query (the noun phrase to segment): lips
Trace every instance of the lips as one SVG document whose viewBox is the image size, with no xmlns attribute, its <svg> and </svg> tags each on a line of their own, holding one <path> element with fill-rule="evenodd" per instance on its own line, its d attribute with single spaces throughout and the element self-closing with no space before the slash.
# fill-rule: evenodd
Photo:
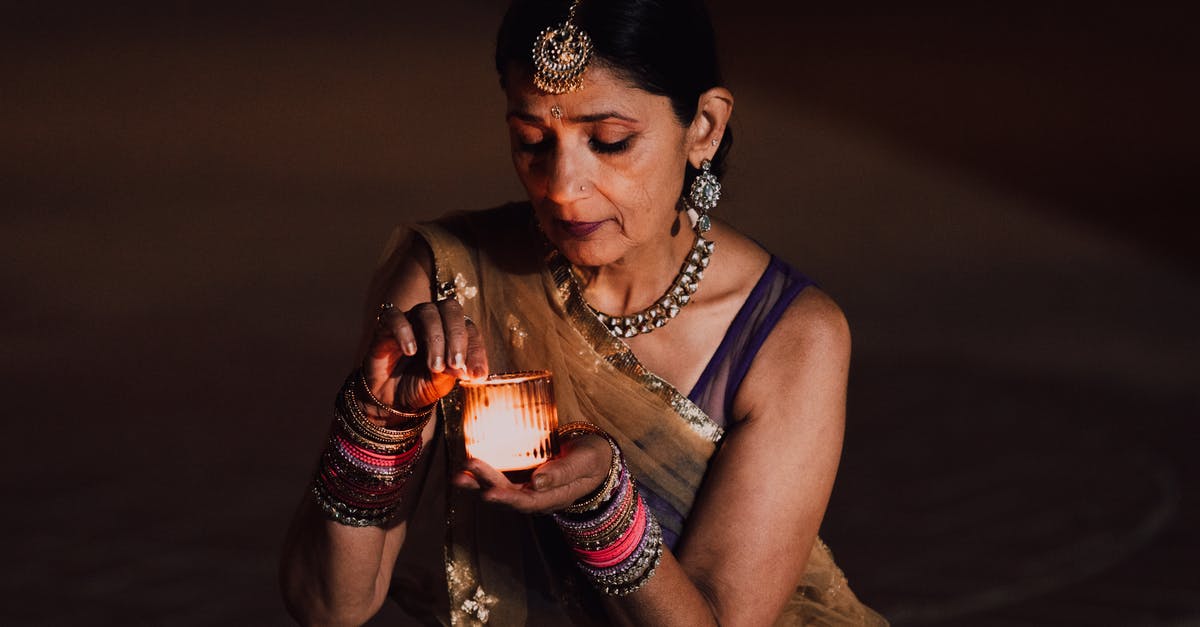
<svg viewBox="0 0 1200 627">
<path fill-rule="evenodd" d="M 589 222 L 556 220 L 556 223 L 563 232 L 572 237 L 584 237 L 592 233 L 601 227 L 605 221 Z"/>
</svg>

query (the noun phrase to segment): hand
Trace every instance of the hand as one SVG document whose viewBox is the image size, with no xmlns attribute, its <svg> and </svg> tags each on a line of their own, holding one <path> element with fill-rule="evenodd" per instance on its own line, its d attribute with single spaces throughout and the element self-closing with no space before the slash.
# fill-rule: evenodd
<svg viewBox="0 0 1200 627">
<path fill-rule="evenodd" d="M 548 513 L 562 510 L 600 487 L 607 477 L 612 459 L 612 449 L 605 439 L 591 434 L 572 438 L 561 444 L 559 455 L 535 469 L 528 483 L 514 484 L 502 473 L 480 459 L 469 459 L 462 470 L 454 479 L 455 486 L 466 489 L 478 490 L 483 501 L 501 504 L 523 513 Z"/>
<path fill-rule="evenodd" d="M 486 349 L 480 331 L 473 321 L 466 317 L 459 302 L 453 298 L 434 303 L 422 303 L 403 313 L 394 307 L 383 310 L 371 344 L 361 367 L 373 394 L 381 401 L 399 409 L 412 410 L 427 406 L 449 393 L 458 379 L 483 379 L 488 373 Z"/>
</svg>

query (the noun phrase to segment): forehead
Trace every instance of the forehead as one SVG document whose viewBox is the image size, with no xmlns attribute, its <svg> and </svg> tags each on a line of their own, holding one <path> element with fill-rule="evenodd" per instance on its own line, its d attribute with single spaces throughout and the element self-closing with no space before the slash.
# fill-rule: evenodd
<svg viewBox="0 0 1200 627">
<path fill-rule="evenodd" d="M 599 64 L 594 64 L 584 73 L 582 89 L 563 94 L 548 94 L 535 87 L 529 75 L 509 70 L 506 93 L 510 111 L 543 117 L 551 107 L 557 105 L 571 117 L 604 111 L 611 111 L 633 119 L 653 122 L 658 116 L 674 116 L 670 101 L 667 97 L 648 93 L 623 78 L 617 73 Z"/>
</svg>

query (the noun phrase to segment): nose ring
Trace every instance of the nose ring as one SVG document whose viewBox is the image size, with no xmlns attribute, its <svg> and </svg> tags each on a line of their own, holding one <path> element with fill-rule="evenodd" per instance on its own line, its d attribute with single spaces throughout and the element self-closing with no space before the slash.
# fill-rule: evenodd
<svg viewBox="0 0 1200 627">
<path fill-rule="evenodd" d="M 586 186 L 581 184 L 579 187 L 579 191 L 583 192 L 584 191 L 586 190 Z"/>
</svg>

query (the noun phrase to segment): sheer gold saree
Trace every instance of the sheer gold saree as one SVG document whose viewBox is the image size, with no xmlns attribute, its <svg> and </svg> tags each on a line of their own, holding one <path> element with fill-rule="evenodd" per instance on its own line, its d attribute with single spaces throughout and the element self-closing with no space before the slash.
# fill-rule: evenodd
<svg viewBox="0 0 1200 627">
<path fill-rule="evenodd" d="M 616 437 L 638 482 L 686 518 L 723 432 L 703 411 L 672 386 L 644 369 L 622 341 L 613 338 L 589 311 L 571 280 L 568 263 L 547 247 L 533 226 L 529 206 L 520 204 L 482 212 L 454 215 L 395 234 L 378 276 L 387 277 L 414 234 L 424 239 L 434 254 L 437 294 L 456 297 L 485 334 L 491 371 L 553 370 L 560 419 L 592 421 Z M 459 466 L 464 454 L 457 399 L 453 393 L 441 405 L 442 430 L 431 449 L 432 460 L 424 484 L 393 579 L 392 597 L 421 623 L 519 625 L 608 624 L 595 594 L 576 571 L 554 525 L 544 517 L 529 517 L 483 504 L 473 497 L 448 487 L 447 474 Z M 804 578 L 778 624 L 874 625 L 886 623 L 856 599 L 823 543 L 816 540 Z M 681 536 L 683 523 L 659 516 L 664 527 Z"/>
</svg>

